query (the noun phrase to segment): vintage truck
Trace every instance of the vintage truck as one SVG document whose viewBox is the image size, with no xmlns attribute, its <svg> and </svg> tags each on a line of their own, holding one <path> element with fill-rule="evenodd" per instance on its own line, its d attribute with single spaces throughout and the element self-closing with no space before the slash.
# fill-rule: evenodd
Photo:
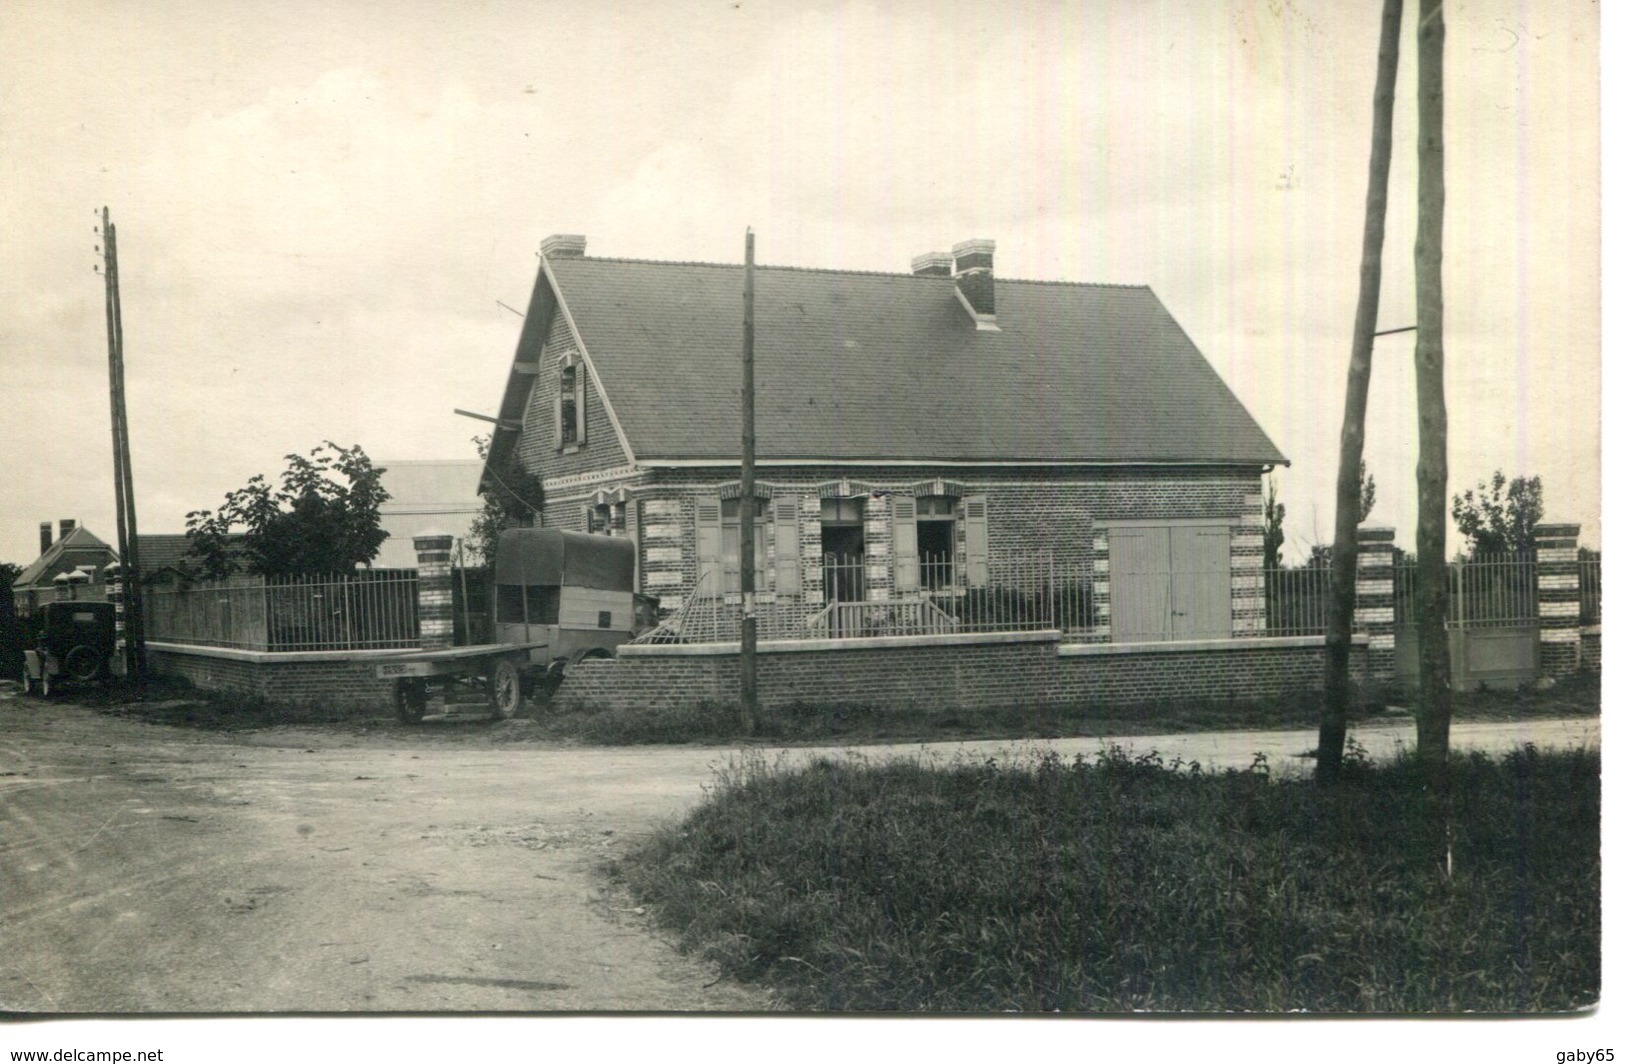
<svg viewBox="0 0 1625 1064">
<path fill-rule="evenodd" d="M 25 636 L 23 684 L 25 693 L 36 693 L 43 697 L 50 697 L 53 687 L 63 681 L 86 683 L 106 679 L 109 675 L 115 649 L 115 607 L 107 601 L 52 601 L 37 607 L 33 614 L 22 619 Z"/>
<path fill-rule="evenodd" d="M 397 715 L 404 723 L 419 723 L 426 713 L 431 685 L 484 684 L 494 719 L 510 719 L 520 710 L 526 697 L 550 697 L 570 665 L 587 657 L 612 657 L 614 649 L 654 622 L 656 601 L 634 593 L 635 545 L 628 539 L 547 529 L 525 528 L 502 531 L 497 545 L 492 602 L 495 643 L 403 652 L 376 665 L 376 676 L 394 680 L 393 695 Z"/>
</svg>

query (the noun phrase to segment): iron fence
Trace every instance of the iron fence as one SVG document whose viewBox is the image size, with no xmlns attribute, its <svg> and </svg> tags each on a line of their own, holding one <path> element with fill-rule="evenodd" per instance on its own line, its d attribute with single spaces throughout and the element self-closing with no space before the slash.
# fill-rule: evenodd
<svg viewBox="0 0 1625 1064">
<path fill-rule="evenodd" d="M 1111 570 L 1098 574 L 1087 564 L 1060 565 L 1048 552 L 992 557 L 973 587 L 962 565 L 947 557 L 881 558 L 826 556 L 819 565 L 819 594 L 757 594 L 754 607 L 760 639 L 839 638 L 977 632 L 1060 630 L 1068 642 L 1126 642 L 1324 635 L 1331 598 L 1331 568 L 1319 565 L 1249 570 L 1222 568 L 1202 572 Z M 1538 579 L 1533 555 L 1452 562 L 1449 625 L 1457 629 L 1537 624 L 1539 620 Z M 655 638 L 697 642 L 736 641 L 740 636 L 741 596 L 735 589 L 718 593 L 703 583 Z M 1581 623 L 1601 623 L 1600 558 L 1580 560 Z M 1394 614 L 1396 624 L 1414 623 L 1415 564 L 1399 564 L 1395 569 Z M 738 588 L 738 571 L 717 570 L 715 578 L 725 588 Z M 1096 589 L 1110 585 L 1113 597 L 1108 608 Z"/>
<path fill-rule="evenodd" d="M 1331 569 L 1325 566 L 1309 565 L 1262 570 L 1264 608 L 1263 629 L 1246 633 L 1265 636 L 1288 636 L 1321 635 L 1327 631 L 1331 593 Z"/>
<path fill-rule="evenodd" d="M 1590 556 L 1582 556 L 1579 560 L 1580 622 L 1584 626 L 1592 626 L 1602 624 L 1602 560 L 1600 554 Z"/>
<path fill-rule="evenodd" d="M 1455 629 L 1532 626 L 1540 623 L 1537 562 L 1533 553 L 1482 556 L 1447 564 L 1448 598 L 1445 626 Z M 1394 614 L 1396 625 L 1415 625 L 1420 587 L 1417 563 L 1408 559 L 1395 567 Z"/>
<path fill-rule="evenodd" d="M 410 648 L 418 645 L 417 570 L 363 570 L 341 576 L 272 578 L 242 577 L 181 587 L 150 587 L 145 590 L 147 636 L 154 641 L 264 651 L 305 651 Z"/>
</svg>

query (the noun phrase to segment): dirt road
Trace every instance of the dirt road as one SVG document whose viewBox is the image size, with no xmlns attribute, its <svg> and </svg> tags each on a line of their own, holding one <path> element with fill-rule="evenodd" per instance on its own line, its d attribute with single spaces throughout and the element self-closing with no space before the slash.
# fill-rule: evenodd
<svg viewBox="0 0 1625 1064">
<path fill-rule="evenodd" d="M 662 821 L 691 807 L 733 752 L 694 748 L 577 749 L 500 741 L 515 724 L 205 733 L 123 720 L 62 702 L 44 703 L 0 692 L 0 1011 L 98 1013 L 500 1011 L 754 1011 L 772 1008 L 766 995 L 726 984 L 661 941 L 631 902 L 607 891 L 597 866 Z M 1315 742 L 1311 732 L 1143 737 L 1121 741 L 1131 749 L 1199 759 L 1210 767 L 1247 764 L 1259 749 L 1283 770 Z M 1521 743 L 1597 743 L 1594 720 L 1457 726 L 1455 745 L 1500 749 Z M 1093 754 L 1111 740 L 1083 739 L 1036 744 L 982 743 L 868 749 L 862 756 L 977 757 L 1042 748 Z M 1379 757 L 1409 725 L 1359 728 L 1361 741 Z"/>
</svg>

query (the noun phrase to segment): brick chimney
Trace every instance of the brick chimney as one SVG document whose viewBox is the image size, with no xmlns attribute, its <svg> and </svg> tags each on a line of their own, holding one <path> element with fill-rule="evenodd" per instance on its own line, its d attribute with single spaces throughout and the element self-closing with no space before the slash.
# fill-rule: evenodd
<svg viewBox="0 0 1625 1064">
<path fill-rule="evenodd" d="M 913 274 L 917 276 L 950 277 L 953 271 L 953 256 L 945 252 L 930 252 L 913 257 L 911 266 Z"/>
<path fill-rule="evenodd" d="M 541 244 L 541 253 L 544 257 L 553 259 L 566 258 L 584 258 L 586 239 L 584 235 L 574 234 L 554 234 L 544 239 Z"/>
<path fill-rule="evenodd" d="M 49 550 L 53 543 L 52 532 L 52 525 L 50 521 L 40 522 L 39 529 L 40 555 L 43 555 Z"/>
<path fill-rule="evenodd" d="M 60 519 L 59 524 L 59 539 L 65 540 L 76 527 L 76 519 Z"/>
<path fill-rule="evenodd" d="M 990 239 L 973 239 L 954 245 L 952 256 L 952 273 L 964 302 L 977 321 L 978 328 L 996 329 L 993 260 L 995 242 Z"/>
</svg>

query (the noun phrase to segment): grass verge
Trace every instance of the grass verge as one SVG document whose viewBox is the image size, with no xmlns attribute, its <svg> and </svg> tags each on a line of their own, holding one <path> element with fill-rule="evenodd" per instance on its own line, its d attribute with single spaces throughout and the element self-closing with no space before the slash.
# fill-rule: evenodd
<svg viewBox="0 0 1625 1064">
<path fill-rule="evenodd" d="M 968 763 L 945 768 L 823 760 L 795 770 L 755 763 L 728 772 L 702 807 L 611 868 L 664 926 L 735 979 L 766 984 L 792 1010 L 1125 1012 L 1138 1010 L 1374 1012 L 1525 1012 L 1580 1009 L 1597 1001 L 1600 977 L 1600 756 L 1597 752 L 1548 753 L 1528 748 L 1498 761 L 1479 755 L 1454 760 L 1448 797 L 1424 795 L 1412 763 L 1373 765 L 1355 749 L 1343 785 L 1325 791 L 1306 781 L 1271 782 L 1267 764 L 1217 775 L 1109 750 L 1097 759 L 1043 757 L 1020 764 Z"/>
</svg>

